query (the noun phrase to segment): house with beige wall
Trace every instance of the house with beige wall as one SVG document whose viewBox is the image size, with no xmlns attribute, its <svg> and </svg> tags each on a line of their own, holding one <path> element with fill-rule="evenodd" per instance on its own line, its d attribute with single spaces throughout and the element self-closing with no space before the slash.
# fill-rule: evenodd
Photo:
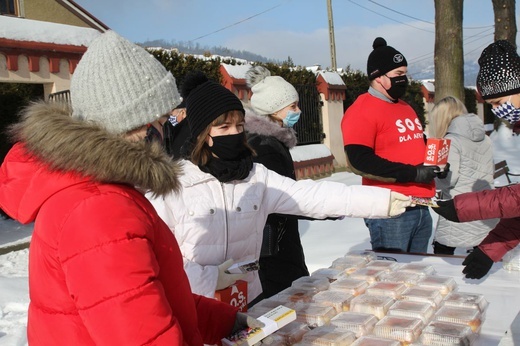
<svg viewBox="0 0 520 346">
<path fill-rule="evenodd" d="M 86 50 L 90 41 L 109 28 L 73 1 L 67 0 L 7 0 L 0 9 L 0 83 L 21 83 L 42 84 L 44 88 L 44 95 L 46 99 L 50 94 L 69 89 L 71 76 L 77 64 Z"/>
</svg>

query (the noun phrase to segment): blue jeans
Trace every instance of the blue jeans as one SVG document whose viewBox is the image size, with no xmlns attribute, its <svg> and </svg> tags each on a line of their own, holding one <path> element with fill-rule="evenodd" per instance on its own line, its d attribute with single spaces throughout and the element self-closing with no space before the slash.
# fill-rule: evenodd
<svg viewBox="0 0 520 346">
<path fill-rule="evenodd" d="M 365 223 L 370 232 L 371 242 L 373 250 L 391 249 L 406 252 L 417 252 L 426 253 L 432 233 L 432 219 L 428 207 L 424 206 L 417 206 L 412 208 L 408 208 L 404 213 L 397 217 L 388 219 L 365 219 Z"/>
</svg>

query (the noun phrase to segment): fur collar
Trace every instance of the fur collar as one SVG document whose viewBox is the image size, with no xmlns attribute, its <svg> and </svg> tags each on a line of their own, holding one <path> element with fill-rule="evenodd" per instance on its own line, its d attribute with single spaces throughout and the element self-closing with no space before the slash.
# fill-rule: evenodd
<svg viewBox="0 0 520 346">
<path fill-rule="evenodd" d="M 250 133 L 265 136 L 270 136 L 274 137 L 281 142 L 288 148 L 290 149 L 296 146 L 297 142 L 296 133 L 293 128 L 287 128 L 279 126 L 278 124 L 272 121 L 266 116 L 260 116 L 248 111 L 245 118 L 245 130 Z"/>
<path fill-rule="evenodd" d="M 156 195 L 162 195 L 179 189 L 178 175 L 182 172 L 177 163 L 173 162 L 157 143 L 151 144 L 142 142 L 136 143 L 129 142 L 120 136 L 111 134 L 102 128 L 94 124 L 74 119 L 70 115 L 72 110 L 64 104 L 39 102 L 31 105 L 25 110 L 20 123 L 12 127 L 11 132 L 15 140 L 23 142 L 30 153 L 34 155 L 47 164 L 54 170 L 76 173 L 104 183 L 125 183 L 150 191 Z"/>
</svg>

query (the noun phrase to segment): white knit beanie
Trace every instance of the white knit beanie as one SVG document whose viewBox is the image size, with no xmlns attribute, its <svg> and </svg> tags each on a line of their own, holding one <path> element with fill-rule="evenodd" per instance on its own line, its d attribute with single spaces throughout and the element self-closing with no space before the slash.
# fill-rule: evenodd
<svg viewBox="0 0 520 346">
<path fill-rule="evenodd" d="M 168 113 L 180 103 L 180 99 L 175 80 L 171 73 L 166 70 L 163 65 L 144 49 L 128 41 L 113 31 L 108 31 L 93 40 L 77 66 L 71 80 L 70 90 L 73 113 L 73 117 L 87 121 L 94 122 L 115 134 L 121 134 L 137 128 L 153 121 L 163 115 Z"/>
<path fill-rule="evenodd" d="M 294 102 L 299 101 L 299 97 L 295 88 L 289 83 L 279 76 L 272 76 L 269 70 L 262 66 L 254 66 L 246 72 L 246 80 L 247 84 L 251 89 L 253 94 L 251 98 L 251 106 L 258 115 L 270 115 L 280 110 Z"/>
</svg>

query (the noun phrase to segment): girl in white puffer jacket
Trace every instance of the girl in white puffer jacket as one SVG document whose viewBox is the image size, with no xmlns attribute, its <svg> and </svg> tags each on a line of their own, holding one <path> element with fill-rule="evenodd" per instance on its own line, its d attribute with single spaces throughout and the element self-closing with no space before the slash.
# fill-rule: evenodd
<svg viewBox="0 0 520 346">
<path fill-rule="evenodd" d="M 385 218 L 401 214 L 411 203 L 409 197 L 382 188 L 362 186 L 350 186 L 340 183 L 326 181 L 318 182 L 307 180 L 297 181 L 280 175 L 251 160 L 253 152 L 247 144 L 244 131 L 244 109 L 239 99 L 229 90 L 200 73 L 194 73 L 186 77 L 183 87 L 183 96 L 186 101 L 187 119 L 190 126 L 191 136 L 182 148 L 184 158 L 181 162 L 184 172 L 180 179 L 182 190 L 177 194 L 173 192 L 163 197 L 148 196 L 157 211 L 175 235 L 181 248 L 185 267 L 193 292 L 213 298 L 215 291 L 230 286 L 238 279 L 245 279 L 248 283 L 248 302 L 254 300 L 261 292 L 261 285 L 256 271 L 245 274 L 230 274 L 225 271 L 234 262 L 258 259 L 261 247 L 264 227 L 268 215 L 272 213 L 299 215 L 319 218 L 347 216 L 352 217 Z"/>
</svg>

